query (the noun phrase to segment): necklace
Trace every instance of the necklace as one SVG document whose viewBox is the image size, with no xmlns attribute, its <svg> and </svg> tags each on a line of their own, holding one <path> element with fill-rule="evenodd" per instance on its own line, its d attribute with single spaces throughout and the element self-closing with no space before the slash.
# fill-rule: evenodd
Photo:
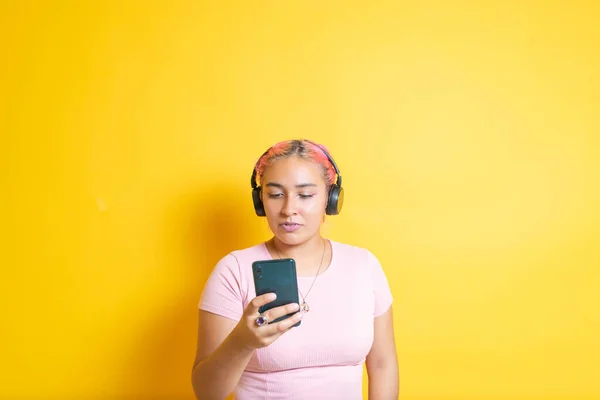
<svg viewBox="0 0 600 400">
<path fill-rule="evenodd" d="M 301 289 L 298 289 L 302 298 L 303 302 L 300 306 L 301 311 L 306 312 L 308 312 L 310 309 L 309 305 L 307 304 L 306 299 L 308 296 L 319 275 L 320 270 L 322 266 L 326 248 L 325 241 L 323 238 L 323 250 L 321 260 L 316 274 L 310 287 L 306 294 L 306 296 L 304 296 L 300 290 Z M 281 259 L 282 258 L 277 250 L 277 249 L 273 243 L 273 247 L 279 259 Z"/>
</svg>

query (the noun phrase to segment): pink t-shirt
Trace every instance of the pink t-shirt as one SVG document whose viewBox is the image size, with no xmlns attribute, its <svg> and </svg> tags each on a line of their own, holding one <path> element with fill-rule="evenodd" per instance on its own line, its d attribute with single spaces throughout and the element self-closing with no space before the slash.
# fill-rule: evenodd
<svg viewBox="0 0 600 400">
<path fill-rule="evenodd" d="M 342 399 L 347 400 L 362 399 L 362 378 L 364 362 L 373 342 L 374 332 L 374 318 L 388 310 L 393 299 L 386 277 L 378 260 L 370 251 L 356 246 L 330 241 L 332 246 L 332 259 L 329 268 L 319 276 L 306 300 L 311 310 L 304 314 L 301 325 L 287 332 L 269 346 L 255 351 L 234 391 L 235 398 L 239 400 L 276 399 L 294 400 L 307 399 Z M 199 305 L 201 309 L 238 321 L 249 302 L 256 296 L 251 268 L 253 261 L 271 259 L 264 242 L 252 247 L 231 252 L 219 261 L 207 281 Z M 314 276 L 298 276 L 299 291 L 306 294 L 313 281 Z"/>
</svg>

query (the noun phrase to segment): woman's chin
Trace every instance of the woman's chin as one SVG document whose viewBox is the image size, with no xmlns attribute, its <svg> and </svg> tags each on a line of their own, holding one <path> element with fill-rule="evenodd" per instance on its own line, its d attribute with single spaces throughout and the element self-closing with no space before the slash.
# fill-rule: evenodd
<svg viewBox="0 0 600 400">
<path fill-rule="evenodd" d="M 295 246 L 303 244 L 311 239 L 316 233 L 307 235 L 306 233 L 298 232 L 277 232 L 275 235 L 278 241 L 285 245 L 290 246 Z"/>
</svg>

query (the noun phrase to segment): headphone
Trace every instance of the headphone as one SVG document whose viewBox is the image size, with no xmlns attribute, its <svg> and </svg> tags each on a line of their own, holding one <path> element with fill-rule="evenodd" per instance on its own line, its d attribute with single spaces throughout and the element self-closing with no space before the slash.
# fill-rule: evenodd
<svg viewBox="0 0 600 400">
<path fill-rule="evenodd" d="M 326 207 L 326 215 L 337 215 L 341 212 L 344 196 L 344 192 L 342 186 L 342 180 L 339 169 L 330 154 L 320 146 L 312 141 L 304 140 L 306 142 L 313 144 L 323 151 L 332 165 L 337 176 L 336 182 L 332 184 L 329 191 L 327 204 Z M 256 167 L 260 161 L 271 149 L 272 147 L 263 153 L 255 165 L 251 178 L 252 195 L 253 203 L 256 215 L 261 216 L 266 216 L 264 205 L 261 199 L 261 186 L 257 186 L 256 177 L 257 172 Z"/>
</svg>

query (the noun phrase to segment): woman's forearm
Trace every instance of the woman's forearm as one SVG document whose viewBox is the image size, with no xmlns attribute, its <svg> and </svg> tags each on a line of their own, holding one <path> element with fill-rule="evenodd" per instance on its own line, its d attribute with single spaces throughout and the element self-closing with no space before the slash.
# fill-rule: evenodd
<svg viewBox="0 0 600 400">
<path fill-rule="evenodd" d="M 244 348 L 236 344 L 236 340 L 230 334 L 215 351 L 195 365 L 192 372 L 192 384 L 195 395 L 198 400 L 223 400 L 231 393 L 237 384 L 254 351 L 255 350 Z"/>
</svg>

